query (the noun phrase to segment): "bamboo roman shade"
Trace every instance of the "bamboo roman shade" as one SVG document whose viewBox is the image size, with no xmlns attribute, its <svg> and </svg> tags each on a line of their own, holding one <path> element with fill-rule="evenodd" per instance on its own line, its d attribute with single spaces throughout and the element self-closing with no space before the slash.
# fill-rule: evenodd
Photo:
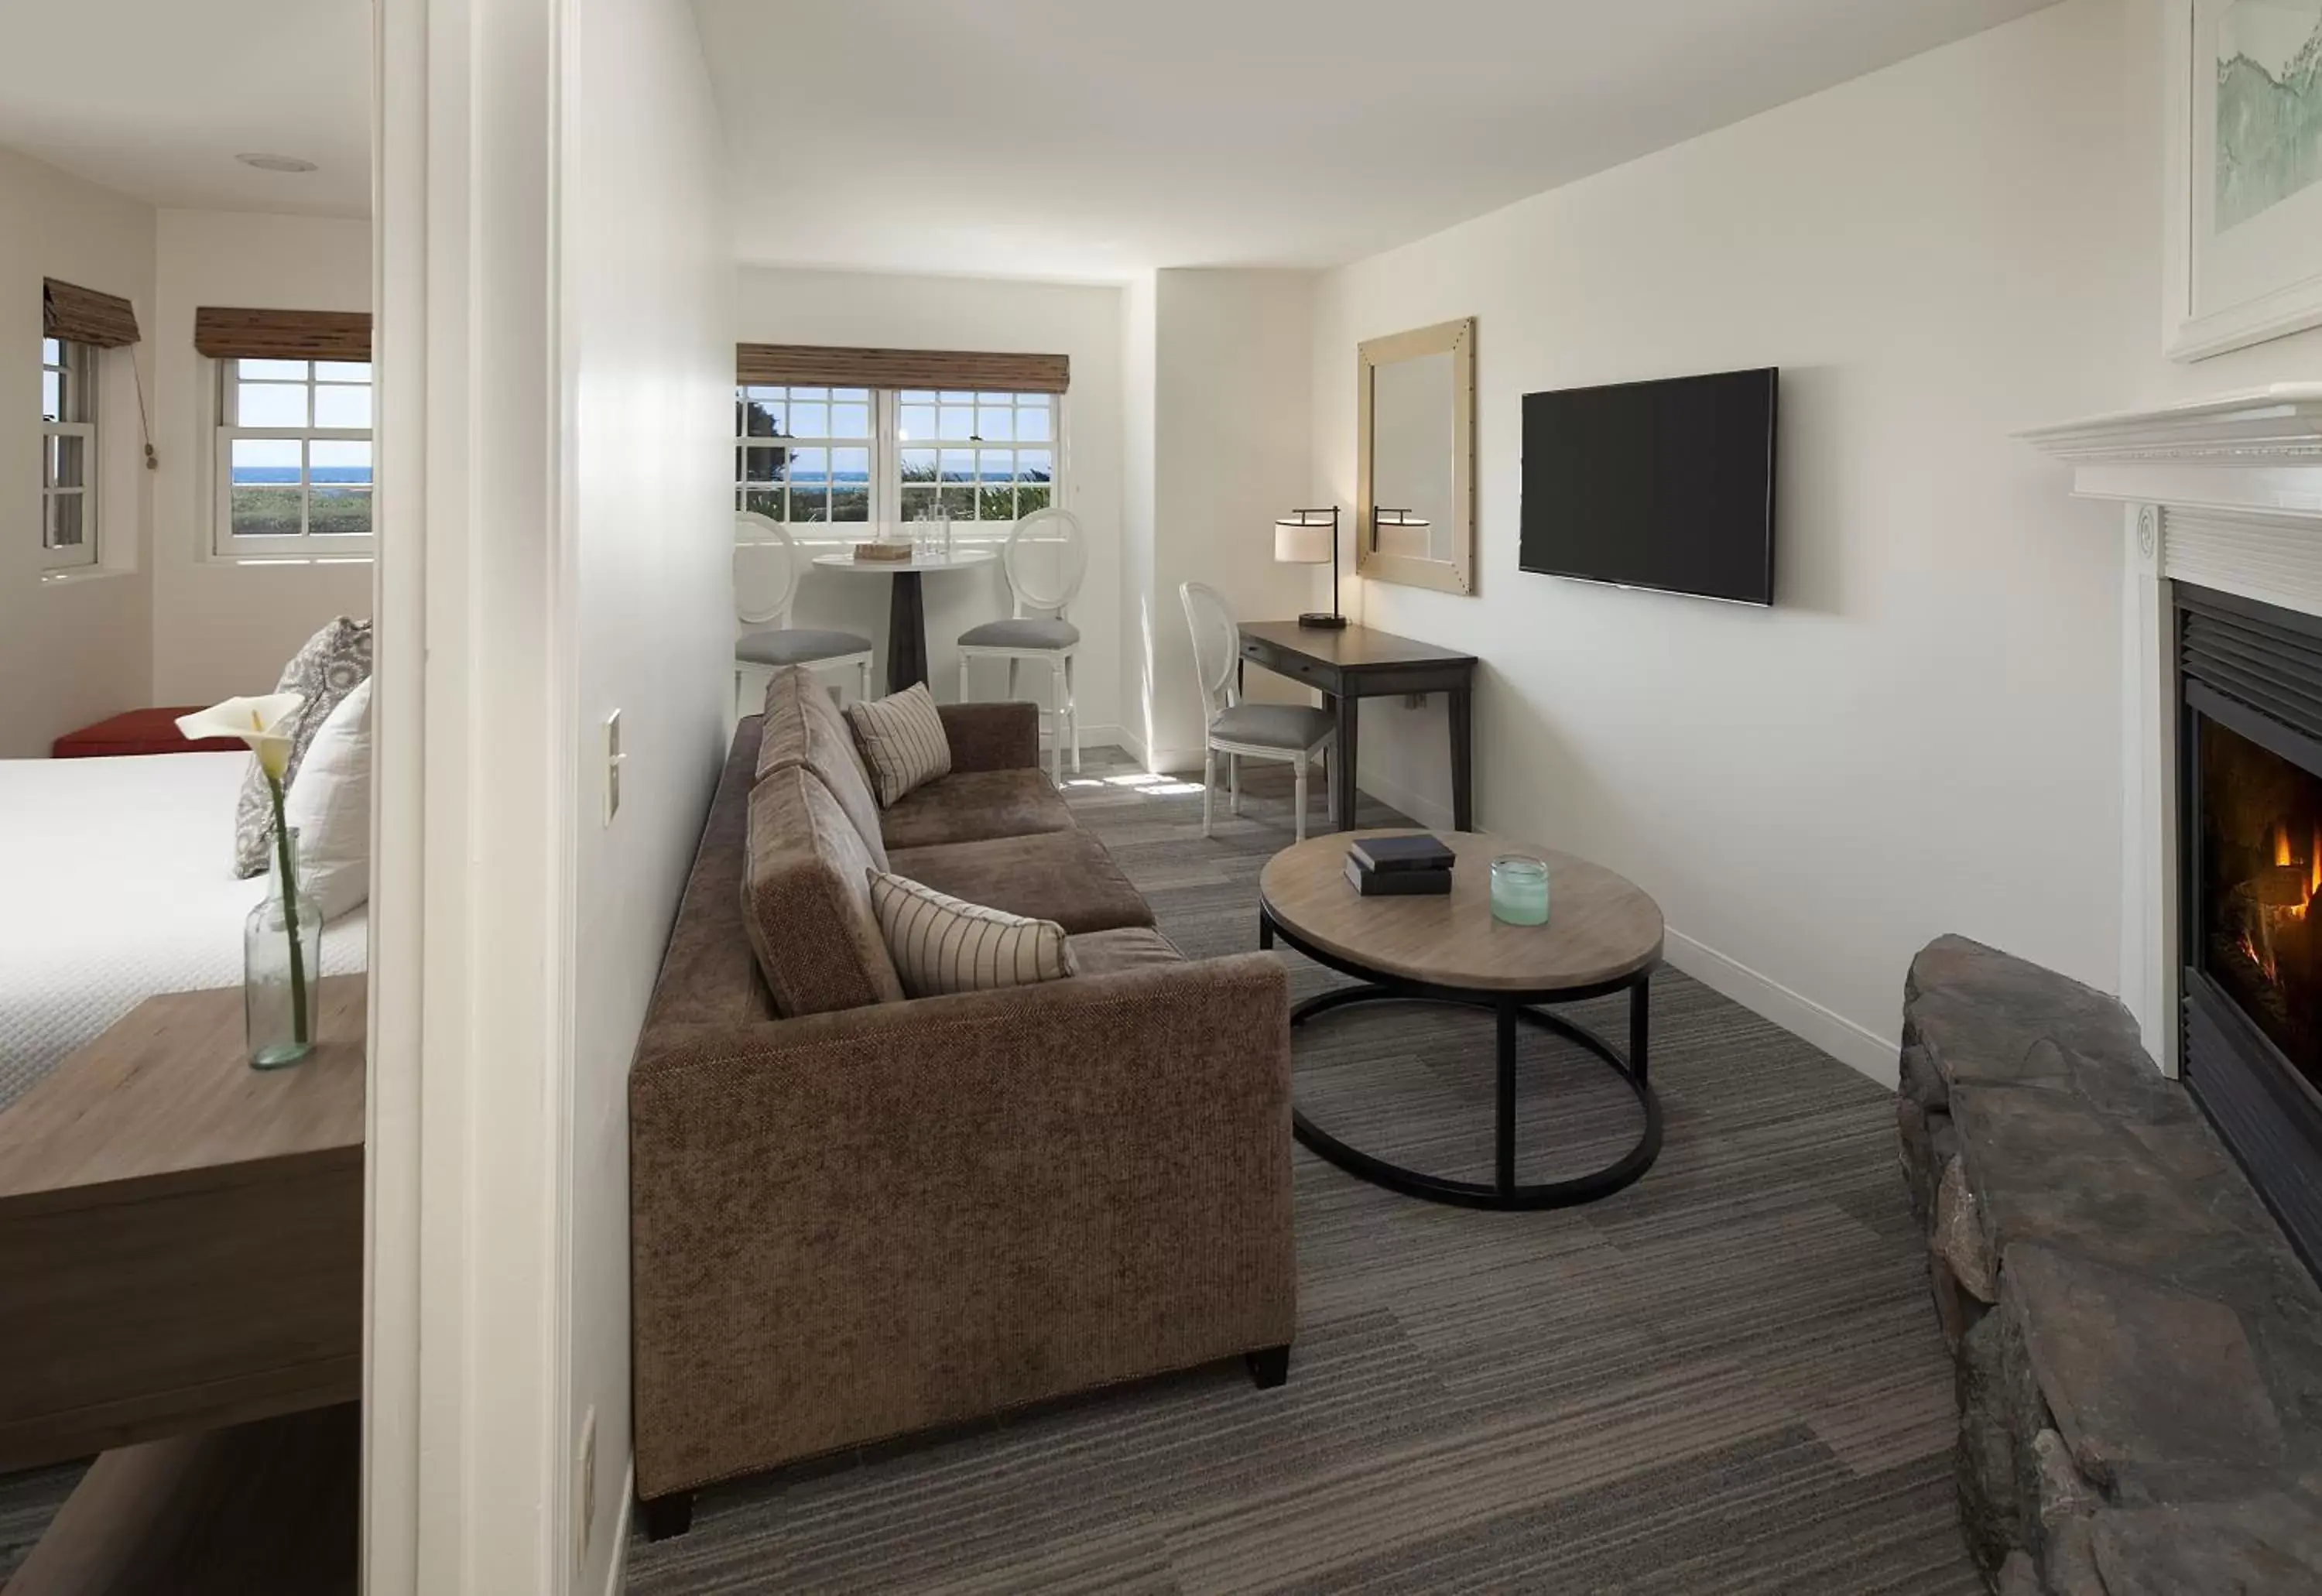
<svg viewBox="0 0 2322 1596">
<path fill-rule="evenodd" d="M 51 278 L 44 279 L 44 335 L 100 347 L 117 347 L 136 343 L 141 338 L 133 306 L 128 299 Z"/>
<path fill-rule="evenodd" d="M 367 312 L 283 311 L 198 306 L 195 315 L 195 345 L 202 355 L 215 359 L 269 359 L 369 361 L 371 358 L 371 315 Z"/>
<path fill-rule="evenodd" d="M 737 380 L 742 383 L 875 388 L 1064 393 L 1069 386 L 1069 359 L 1062 354 L 924 351 L 827 346 L 745 343 L 737 346 Z"/>
</svg>

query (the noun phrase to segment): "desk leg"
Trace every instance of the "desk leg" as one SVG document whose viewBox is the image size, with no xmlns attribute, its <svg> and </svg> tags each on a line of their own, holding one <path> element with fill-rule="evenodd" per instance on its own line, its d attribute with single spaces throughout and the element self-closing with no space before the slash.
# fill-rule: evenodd
<svg viewBox="0 0 2322 1596">
<path fill-rule="evenodd" d="M 891 576 L 891 605 L 888 636 L 887 686 L 890 693 L 899 693 L 928 679 L 924 613 L 920 572 L 899 571 Z"/>
<path fill-rule="evenodd" d="M 1330 765 L 1331 818 L 1334 830 L 1351 830 L 1355 825 L 1359 698 L 1343 693 L 1331 699 L 1335 716 L 1335 740 Z"/>
<path fill-rule="evenodd" d="M 1449 726 L 1454 831 L 1467 832 L 1474 830 L 1472 801 L 1472 724 L 1471 689 L 1465 684 L 1449 692 Z"/>
</svg>

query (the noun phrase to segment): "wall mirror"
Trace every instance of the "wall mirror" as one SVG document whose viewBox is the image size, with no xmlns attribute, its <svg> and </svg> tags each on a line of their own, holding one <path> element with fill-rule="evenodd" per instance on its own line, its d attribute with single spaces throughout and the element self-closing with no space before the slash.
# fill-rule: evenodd
<svg viewBox="0 0 2322 1596">
<path fill-rule="evenodd" d="M 1358 496 L 1356 532 L 1357 573 L 1367 578 L 1464 594 L 1473 592 L 1474 502 L 1474 317 L 1363 342 L 1358 346 Z"/>
</svg>

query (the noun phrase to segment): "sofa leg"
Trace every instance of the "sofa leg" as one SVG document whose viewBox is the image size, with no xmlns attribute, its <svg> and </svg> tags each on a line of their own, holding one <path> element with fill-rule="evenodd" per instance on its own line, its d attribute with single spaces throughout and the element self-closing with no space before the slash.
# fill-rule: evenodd
<svg viewBox="0 0 2322 1596">
<path fill-rule="evenodd" d="M 645 1539 L 649 1542 L 656 1542 L 685 1534 L 690 1529 L 695 1493 L 686 1491 L 654 1499 L 641 1500 L 640 1506 Z"/>
<path fill-rule="evenodd" d="M 1245 1354 L 1245 1362 L 1255 1385 L 1261 1390 L 1277 1389 L 1286 1382 L 1289 1363 L 1290 1347 L 1285 1345 L 1249 1352 Z"/>
</svg>

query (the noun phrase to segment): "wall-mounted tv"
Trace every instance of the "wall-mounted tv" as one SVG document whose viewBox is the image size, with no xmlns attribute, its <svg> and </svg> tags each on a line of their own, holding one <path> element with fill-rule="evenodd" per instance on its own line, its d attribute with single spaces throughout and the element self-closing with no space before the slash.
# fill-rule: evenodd
<svg viewBox="0 0 2322 1596">
<path fill-rule="evenodd" d="M 1523 397 L 1520 568 L 1526 571 L 1761 605 L 1773 603 L 1778 369 L 1764 369 L 1529 394 Z"/>
</svg>

